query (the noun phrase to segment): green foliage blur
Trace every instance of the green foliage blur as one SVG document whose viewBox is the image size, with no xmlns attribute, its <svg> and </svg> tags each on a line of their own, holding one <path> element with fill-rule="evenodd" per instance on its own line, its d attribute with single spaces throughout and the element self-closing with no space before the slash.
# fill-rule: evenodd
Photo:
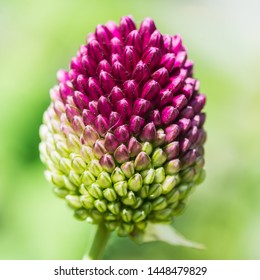
<svg viewBox="0 0 260 280">
<path fill-rule="evenodd" d="M 55 197 L 43 175 L 44 168 L 39 159 L 38 148 L 39 141 L 38 130 L 42 120 L 42 116 L 49 103 L 49 90 L 56 82 L 56 73 L 59 68 L 67 68 L 71 57 L 75 54 L 89 32 L 93 32 L 96 25 L 112 20 L 118 23 L 121 16 L 131 14 L 139 25 L 143 17 L 152 17 L 161 33 L 173 34 L 180 33 L 188 50 L 189 57 L 195 61 L 195 77 L 201 80 L 201 92 L 207 93 L 207 116 L 206 127 L 208 138 L 206 145 L 206 180 L 191 197 L 189 207 L 183 215 L 175 219 L 175 227 L 189 239 L 205 244 L 206 250 L 201 251 L 178 247 L 172 247 L 159 242 L 139 246 L 124 238 L 119 238 L 113 234 L 109 242 L 104 259 L 260 259 L 260 125 L 260 87 L 259 83 L 260 47 L 260 19 L 258 13 L 260 5 L 258 0 L 238 1 L 211 1 L 207 0 L 163 1 L 134 1 L 38 0 L 0 0 L 0 185 L 0 259 L 81 259 L 86 247 L 90 244 L 96 227 L 74 219 L 72 211 L 66 206 L 64 201 Z"/>
</svg>

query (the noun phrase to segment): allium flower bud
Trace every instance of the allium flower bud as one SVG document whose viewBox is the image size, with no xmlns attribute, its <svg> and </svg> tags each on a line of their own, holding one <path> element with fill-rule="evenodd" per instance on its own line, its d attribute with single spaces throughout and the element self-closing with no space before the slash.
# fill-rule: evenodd
<svg viewBox="0 0 260 280">
<path fill-rule="evenodd" d="M 149 223 L 169 222 L 185 209 L 187 198 L 195 186 L 202 181 L 205 175 L 204 170 L 203 145 L 207 137 L 203 127 L 206 115 L 202 112 L 206 99 L 199 91 L 199 83 L 193 76 L 193 62 L 187 59 L 187 52 L 179 35 L 173 36 L 160 34 L 152 19 L 146 18 L 137 29 L 132 17 L 123 17 L 118 26 L 111 21 L 104 25 L 98 25 L 95 32 L 88 37 L 88 43 L 81 47 L 76 57 L 72 58 L 69 71 L 60 70 L 57 75 L 59 84 L 51 90 L 51 104 L 45 113 L 40 132 L 41 141 L 40 148 L 41 159 L 47 167 L 46 177 L 54 186 L 54 191 L 59 197 L 63 198 L 74 211 L 77 218 L 104 225 L 110 231 L 116 230 L 119 236 L 136 236 L 144 231 Z"/>
</svg>

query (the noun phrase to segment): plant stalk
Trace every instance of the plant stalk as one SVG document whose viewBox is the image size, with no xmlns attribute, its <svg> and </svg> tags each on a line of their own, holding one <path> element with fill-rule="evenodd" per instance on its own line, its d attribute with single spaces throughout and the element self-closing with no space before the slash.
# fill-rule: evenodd
<svg viewBox="0 0 260 280">
<path fill-rule="evenodd" d="M 105 249 L 107 242 L 109 238 L 110 232 L 105 226 L 102 222 L 98 226 L 94 239 L 89 252 L 84 258 L 84 259 L 93 260 L 98 260 L 102 259 Z"/>
</svg>

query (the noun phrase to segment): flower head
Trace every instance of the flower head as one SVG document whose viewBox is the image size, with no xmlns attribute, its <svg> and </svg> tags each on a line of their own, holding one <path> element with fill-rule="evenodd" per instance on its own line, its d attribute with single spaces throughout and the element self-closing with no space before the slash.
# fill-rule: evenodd
<svg viewBox="0 0 260 280">
<path fill-rule="evenodd" d="M 51 104 L 45 113 L 40 131 L 41 142 L 40 147 L 41 159 L 47 167 L 46 176 L 54 185 L 54 191 L 59 197 L 64 198 L 73 209 L 77 218 L 94 223 L 104 223 L 109 230 L 116 230 L 119 235 L 124 236 L 144 230 L 148 221 L 156 223 L 169 222 L 185 208 L 187 198 L 194 186 L 202 181 L 204 174 L 203 167 L 204 163 L 203 150 L 206 134 L 203 128 L 206 115 L 202 112 L 205 102 L 205 96 L 199 93 L 199 83 L 193 76 L 193 62 L 187 58 L 187 52 L 179 35 L 162 35 L 157 29 L 152 19 L 146 18 L 137 30 L 135 23 L 131 17 L 122 17 L 119 26 L 112 22 L 97 26 L 95 33 L 89 35 L 86 44 L 81 46 L 77 54 L 71 61 L 69 71 L 61 70 L 57 73 L 58 84 L 50 92 Z"/>
</svg>

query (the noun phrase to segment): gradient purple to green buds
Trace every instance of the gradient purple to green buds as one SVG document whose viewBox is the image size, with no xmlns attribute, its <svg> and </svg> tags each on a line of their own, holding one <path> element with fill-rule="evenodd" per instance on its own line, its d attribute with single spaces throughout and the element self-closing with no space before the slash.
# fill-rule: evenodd
<svg viewBox="0 0 260 280">
<path fill-rule="evenodd" d="M 98 25 L 94 33 L 88 35 L 87 43 L 81 46 L 76 56 L 72 58 L 69 71 L 61 70 L 57 73 L 58 84 L 50 91 L 51 103 L 44 115 L 43 124 L 40 129 L 40 153 L 42 162 L 47 166 L 46 177 L 54 186 L 54 192 L 60 197 L 65 199 L 77 218 L 96 224 L 103 223 L 111 231 L 116 230 L 119 236 L 133 235 L 145 230 L 148 221 L 153 223 L 170 222 L 184 210 L 190 193 L 204 178 L 204 150 L 203 145 L 206 139 L 206 134 L 203 128 L 206 114 L 202 112 L 206 99 L 199 91 L 199 82 L 193 76 L 193 62 L 187 58 L 187 53 L 180 36 L 162 35 L 157 29 L 152 19 L 144 18 L 138 30 L 132 17 L 122 17 L 118 26 L 112 20 L 105 25 Z"/>
</svg>

